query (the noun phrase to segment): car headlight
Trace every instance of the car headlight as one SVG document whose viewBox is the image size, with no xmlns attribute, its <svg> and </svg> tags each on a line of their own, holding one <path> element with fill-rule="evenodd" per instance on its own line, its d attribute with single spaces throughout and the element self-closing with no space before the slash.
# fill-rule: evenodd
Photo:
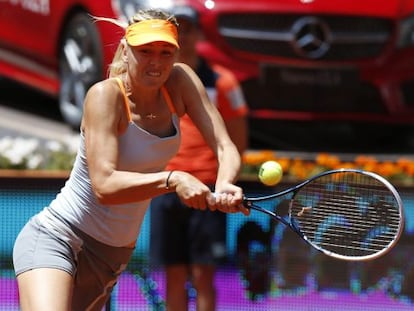
<svg viewBox="0 0 414 311">
<path fill-rule="evenodd" d="M 398 34 L 397 43 L 397 47 L 399 48 L 403 48 L 411 46 L 414 46 L 414 14 L 406 18 L 400 22 L 399 32 Z"/>
</svg>

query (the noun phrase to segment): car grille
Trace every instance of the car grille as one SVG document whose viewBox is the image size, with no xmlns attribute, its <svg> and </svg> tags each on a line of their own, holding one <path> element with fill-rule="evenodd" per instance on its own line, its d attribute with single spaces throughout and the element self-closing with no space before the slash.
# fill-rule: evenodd
<svg viewBox="0 0 414 311">
<path fill-rule="evenodd" d="M 287 15 L 273 14 L 261 14 L 248 13 L 244 14 L 224 14 L 219 16 L 218 23 L 219 33 L 225 41 L 232 49 L 258 55 L 296 59 L 317 59 L 334 61 L 339 60 L 351 60 L 376 57 L 381 54 L 390 39 L 392 31 L 392 22 L 384 18 L 344 16 L 320 15 L 307 16 L 291 14 Z"/>
</svg>

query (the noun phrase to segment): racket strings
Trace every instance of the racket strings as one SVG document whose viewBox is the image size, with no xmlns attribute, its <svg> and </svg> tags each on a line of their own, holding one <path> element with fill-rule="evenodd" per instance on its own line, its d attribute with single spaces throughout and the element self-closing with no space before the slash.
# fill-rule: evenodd
<svg viewBox="0 0 414 311">
<path fill-rule="evenodd" d="M 320 249 L 350 257 L 368 256 L 387 248 L 397 236 L 399 231 L 400 217 L 399 204 L 386 186 L 372 177 L 348 172 L 338 172 L 314 180 L 298 191 L 291 202 L 291 217 L 292 225 L 298 228 L 310 242 Z"/>
<path fill-rule="evenodd" d="M 363 211 L 359 210 L 359 212 L 355 206 L 353 198 L 350 198 L 350 200 L 332 200 L 328 202 L 325 205 L 321 204 L 318 205 L 318 210 L 312 215 L 312 219 L 307 219 L 313 222 L 308 224 L 311 225 L 315 221 L 325 219 L 332 214 L 334 210 L 337 214 L 341 213 L 346 215 L 347 219 L 361 228 L 370 228 L 375 223 L 376 225 L 380 223 L 391 227 L 395 227 L 396 231 L 398 229 L 399 219 L 399 214 L 397 210 L 394 214 L 389 214 L 384 218 L 380 218 L 380 217 L 369 219 L 362 214 L 373 215 L 378 216 L 376 208 L 368 205 L 364 207 Z M 300 211 L 295 215 L 299 218 L 298 214 L 302 214 L 303 207 L 300 205 L 295 208 Z M 306 218 L 303 222 L 306 223 Z M 392 212 L 392 206 L 391 209 Z"/>
</svg>

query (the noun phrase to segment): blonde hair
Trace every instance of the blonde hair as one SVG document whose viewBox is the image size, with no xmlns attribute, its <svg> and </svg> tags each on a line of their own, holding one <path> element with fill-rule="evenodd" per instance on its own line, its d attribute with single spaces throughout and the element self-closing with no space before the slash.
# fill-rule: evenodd
<svg viewBox="0 0 414 311">
<path fill-rule="evenodd" d="M 107 21 L 126 29 L 128 25 L 130 25 L 144 20 L 157 19 L 167 20 L 177 27 L 178 27 L 178 22 L 174 16 L 162 10 L 158 9 L 147 9 L 143 10 L 139 10 L 129 19 L 127 23 L 115 19 L 100 17 L 95 17 L 95 20 L 100 21 Z M 108 77 L 113 77 L 118 76 L 124 74 L 127 70 L 126 63 L 122 59 L 123 50 L 125 45 L 122 40 L 126 39 L 122 38 L 119 44 L 115 53 L 112 61 L 108 69 Z"/>
</svg>

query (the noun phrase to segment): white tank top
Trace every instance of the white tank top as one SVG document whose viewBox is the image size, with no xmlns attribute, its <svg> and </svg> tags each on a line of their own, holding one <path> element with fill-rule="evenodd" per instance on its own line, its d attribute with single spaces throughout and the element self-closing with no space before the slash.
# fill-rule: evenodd
<svg viewBox="0 0 414 311">
<path fill-rule="evenodd" d="M 59 218 L 63 219 L 97 240 L 111 246 L 119 247 L 129 245 L 137 239 L 143 219 L 150 202 L 149 200 L 129 204 L 115 205 L 104 205 L 100 204 L 93 193 L 86 160 L 84 136 L 82 132 L 80 146 L 72 171 L 68 180 L 57 196 L 43 212 L 48 214 L 40 218 L 50 223 L 52 219 L 58 220 L 52 215 L 59 215 Z M 172 119 L 175 129 L 175 134 L 168 137 L 159 137 L 149 133 L 130 121 L 126 131 L 119 138 L 119 163 L 123 163 L 118 169 L 143 173 L 157 172 L 163 170 L 170 159 L 177 153 L 180 141 L 179 118 L 172 109 Z M 163 94 L 171 109 L 172 105 L 168 94 L 164 88 Z M 122 84 L 120 84 L 122 90 L 125 95 Z M 126 103 L 126 108 L 130 106 Z"/>
</svg>

